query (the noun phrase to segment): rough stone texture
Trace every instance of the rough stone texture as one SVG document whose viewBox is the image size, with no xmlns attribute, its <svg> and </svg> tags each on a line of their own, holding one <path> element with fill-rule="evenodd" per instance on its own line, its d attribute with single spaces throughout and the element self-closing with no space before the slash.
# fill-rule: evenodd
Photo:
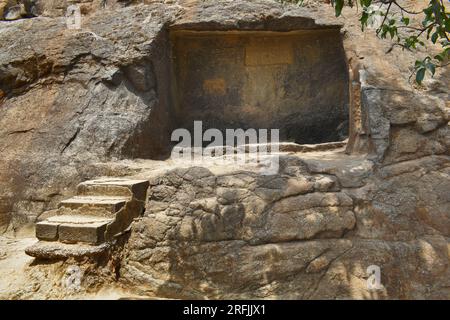
<svg viewBox="0 0 450 320">
<path fill-rule="evenodd" d="M 158 1 L 130 2 L 129 6 L 112 1 L 109 7 L 101 10 L 97 1 L 86 1 L 82 30 L 67 30 L 62 16 L 67 4 L 62 1 L 46 1 L 40 17 L 0 23 L 0 43 L 8 45 L 0 55 L 0 228 L 14 230 L 28 222 L 34 222 L 43 211 L 56 208 L 58 201 L 74 194 L 77 183 L 97 176 L 134 174 L 135 165 L 129 162 L 121 166 L 119 159 L 150 158 L 164 154 L 171 129 L 168 29 L 285 31 L 342 25 L 345 50 L 351 69 L 363 75 L 357 84 L 361 104 L 351 106 L 350 113 L 361 122 L 352 133 L 358 142 L 349 146 L 350 157 L 335 151 L 313 156 L 294 154 L 283 158 L 285 163 L 280 174 L 269 178 L 238 168 L 220 174 L 206 168 L 175 169 L 152 177 L 152 186 L 145 216 L 132 224 L 130 239 L 120 259 L 119 281 L 140 293 L 171 297 L 222 298 L 449 298 L 450 185 L 449 68 L 440 68 L 434 78 L 426 80 L 423 87 L 412 85 L 408 80 L 414 61 L 426 53 L 420 51 L 416 54 L 395 48 L 387 55 L 391 42 L 378 39 L 371 33 L 361 33 L 354 10 L 344 9 L 344 17 L 336 20 L 330 7 L 310 1 L 308 7 L 300 8 L 269 1 L 183 1 L 167 4 Z M 381 266 L 383 289 L 368 292 L 366 270 L 369 265 Z M 59 296 L 44 285 L 36 295 Z M 60 248 L 55 248 L 55 257 L 60 257 Z"/>
<path fill-rule="evenodd" d="M 300 163 L 294 159 L 287 158 L 282 172 L 276 176 L 262 176 L 249 172 L 236 173 L 216 176 L 206 169 L 198 167 L 176 170 L 151 183 L 147 214 L 155 221 L 148 224 L 167 225 L 154 234 L 159 235 L 164 229 L 164 236 L 157 241 L 171 240 L 192 241 L 210 241 L 241 240 L 248 241 L 254 244 L 309 239 L 322 233 L 324 237 L 335 234 L 340 235 L 354 227 L 355 219 L 352 211 L 353 203 L 350 197 L 340 191 L 332 182 L 325 188 L 318 183 L 324 176 L 316 177 L 294 171 Z"/>
<path fill-rule="evenodd" d="M 38 13 L 38 9 L 36 5 L 36 0 L 0 0 L 0 20 L 5 20 L 9 21 L 24 18 L 28 18 L 36 16 Z"/>
<path fill-rule="evenodd" d="M 154 178 L 151 183 L 146 215 L 131 226 L 133 231 L 126 247 L 127 259 L 122 262 L 121 277 L 126 284 L 140 284 L 136 289 L 141 294 L 178 298 L 281 298 L 297 299 L 314 298 L 397 298 L 402 299 L 449 298 L 448 281 L 449 272 L 448 237 L 450 203 L 448 198 L 449 170 L 450 160 L 445 156 L 433 156 L 383 167 L 375 175 L 366 160 L 334 155 L 334 167 L 324 153 L 304 159 L 293 156 L 282 156 L 280 173 L 275 176 L 263 176 L 244 170 L 216 175 L 204 166 L 171 170 Z M 367 290 L 367 268 L 371 265 L 380 265 L 382 272 L 382 289 L 374 291 Z M 326 167 L 339 175 L 311 171 L 311 167 Z M 359 174 L 346 176 L 345 171 L 352 166 Z M 430 192 L 437 184 L 442 192 Z M 351 184 L 352 179 L 361 183 Z"/>
</svg>

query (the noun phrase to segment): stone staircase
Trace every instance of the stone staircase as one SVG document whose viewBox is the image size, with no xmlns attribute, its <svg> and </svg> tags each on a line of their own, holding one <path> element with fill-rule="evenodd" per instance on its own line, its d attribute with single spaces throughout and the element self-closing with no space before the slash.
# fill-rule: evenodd
<svg viewBox="0 0 450 320">
<path fill-rule="evenodd" d="M 36 224 L 36 236 L 40 241 L 27 249 L 26 253 L 31 256 L 39 258 L 59 258 L 74 257 L 98 254 L 107 250 L 117 237 L 127 231 L 133 219 L 142 215 L 145 209 L 146 198 L 149 182 L 144 180 L 114 179 L 87 180 L 77 186 L 77 195 L 69 199 L 60 202 L 58 209 L 48 212 L 49 217 Z"/>
</svg>

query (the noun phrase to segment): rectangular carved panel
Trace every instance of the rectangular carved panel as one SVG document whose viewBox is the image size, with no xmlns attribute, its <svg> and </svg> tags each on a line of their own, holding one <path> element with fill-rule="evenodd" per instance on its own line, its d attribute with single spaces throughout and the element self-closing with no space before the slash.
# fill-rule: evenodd
<svg viewBox="0 0 450 320">
<path fill-rule="evenodd" d="M 248 45 L 246 48 L 245 62 L 246 66 L 257 66 L 272 65 L 289 64 L 293 64 L 294 60 L 294 54 L 293 49 L 291 43 L 283 42 L 270 42 L 264 41 L 262 42 Z"/>
</svg>

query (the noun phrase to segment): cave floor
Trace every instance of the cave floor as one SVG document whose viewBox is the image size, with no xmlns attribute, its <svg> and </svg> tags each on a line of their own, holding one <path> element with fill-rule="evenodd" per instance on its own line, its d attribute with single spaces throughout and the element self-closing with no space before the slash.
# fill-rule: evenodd
<svg viewBox="0 0 450 320">
<path fill-rule="evenodd" d="M 108 176 L 121 177 L 126 177 L 132 179 L 148 179 L 178 168 L 187 168 L 197 166 L 206 168 L 216 175 L 227 174 L 238 171 L 252 171 L 257 172 L 260 168 L 252 162 L 235 165 L 231 162 L 218 161 L 218 158 L 212 158 L 199 160 L 185 161 L 169 159 L 163 160 L 153 160 L 145 159 L 121 160 L 112 162 L 98 163 L 94 165 L 100 168 L 104 171 L 108 172 Z M 345 145 L 329 150 L 312 150 L 307 152 L 299 151 L 280 151 L 278 154 L 280 158 L 287 157 L 296 157 L 306 164 L 312 173 L 316 173 L 335 174 L 338 170 L 343 175 L 353 175 L 359 172 L 366 172 L 372 170 L 372 163 L 366 155 L 350 155 L 345 152 Z"/>
</svg>

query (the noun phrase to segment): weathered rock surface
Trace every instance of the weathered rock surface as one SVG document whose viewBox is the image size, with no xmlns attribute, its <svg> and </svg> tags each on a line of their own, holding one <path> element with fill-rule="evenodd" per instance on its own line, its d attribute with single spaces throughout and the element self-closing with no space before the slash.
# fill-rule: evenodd
<svg viewBox="0 0 450 320">
<path fill-rule="evenodd" d="M 281 173 L 276 176 L 263 176 L 249 172 L 239 172 L 227 175 L 214 176 L 208 169 L 197 167 L 186 169 L 176 169 L 151 183 L 149 200 L 146 212 L 153 221 L 148 224 L 156 226 L 155 235 L 161 236 L 156 240 L 207 241 L 242 240 L 255 244 L 309 239 L 321 233 L 323 237 L 341 234 L 353 228 L 355 223 L 352 199 L 340 190 L 331 178 L 324 184 L 325 176 L 309 176 L 294 171 L 302 163 L 288 158 Z"/>
<path fill-rule="evenodd" d="M 345 18 L 335 19 L 331 8 L 311 1 L 305 8 L 281 4 L 271 0 L 239 1 L 127 1 L 109 1 L 105 9 L 99 1 L 83 1 L 82 30 L 67 30 L 63 16 L 68 3 L 56 1 L 36 1 L 38 17 L 0 22 L 0 110 L 0 231 L 13 231 L 28 223 L 34 223 L 44 211 L 56 208 L 59 201 L 74 195 L 77 183 L 99 176 L 120 176 L 138 173 L 141 178 L 152 180 L 145 216 L 133 223 L 129 240 L 113 269 L 122 284 L 140 293 L 171 297 L 214 298 L 450 298 L 450 192 L 449 68 L 442 68 L 419 89 L 407 80 L 417 55 L 395 48 L 389 55 L 390 42 L 378 39 L 371 33 L 362 34 L 354 11 L 345 11 Z M 206 167 L 178 168 L 156 175 L 135 169 L 130 161 L 121 167 L 118 160 L 164 157 L 172 126 L 169 107 L 168 29 L 229 30 L 262 30 L 283 31 L 331 26 L 335 28 L 342 23 L 344 46 L 348 57 L 358 61 L 365 76 L 361 84 L 361 120 L 364 126 L 364 149 L 370 155 L 344 155 L 332 151 L 316 156 L 294 154 L 283 156 L 281 170 L 276 176 L 262 176 L 253 171 L 236 168 L 220 174 Z M 383 288 L 368 292 L 366 268 L 371 265 L 381 266 Z M 25 289 L 18 297 L 46 296 L 59 297 L 58 291 L 43 285 Z M 57 249 L 54 253 L 57 259 L 68 253 Z M 5 1 L 0 1 L 0 8 L 5 14 Z"/>
<path fill-rule="evenodd" d="M 362 180 L 363 186 L 344 188 L 341 182 L 347 183 L 349 178 L 311 172 L 308 166 L 314 159 L 300 160 L 294 156 L 282 157 L 279 175 L 264 177 L 249 171 L 237 171 L 233 173 L 214 174 L 206 168 L 197 167 L 173 170 L 152 179 L 147 210 L 145 216 L 133 224 L 133 231 L 125 249 L 127 257 L 121 268 L 121 277 L 125 284 L 138 284 L 137 293 L 169 297 L 198 298 L 283 298 L 295 299 L 314 298 L 352 298 L 365 299 L 382 298 L 413 299 L 434 298 L 445 299 L 450 297 L 447 278 L 449 274 L 448 236 L 450 203 L 446 192 L 431 192 L 437 184 L 448 191 L 450 160 L 444 156 L 434 156 L 383 167 L 376 175 L 370 169 L 364 173 L 370 179 Z M 317 166 L 329 166 L 329 170 L 340 172 L 351 164 L 356 168 L 364 167 L 365 160 L 346 159 L 343 154 L 339 162 L 336 158 L 335 167 L 319 156 L 314 160 Z M 381 267 L 383 288 L 373 291 L 367 289 L 367 268 L 373 264 Z"/>
<path fill-rule="evenodd" d="M 445 299 L 449 297 L 448 286 L 448 256 L 445 239 L 422 240 L 407 242 L 392 242 L 377 240 L 340 240 L 332 239 L 251 246 L 241 241 L 202 243 L 204 244 L 185 244 L 181 243 L 142 250 L 135 250 L 122 271 L 129 275 L 126 280 L 138 285 L 142 293 L 181 298 L 236 298 L 331 299 L 354 298 L 361 299 L 390 298 L 411 299 L 436 298 Z M 367 266 L 374 265 L 382 265 L 383 288 L 373 292 L 367 291 Z M 417 273 L 416 268 L 420 265 L 421 272 Z"/>
<path fill-rule="evenodd" d="M 36 16 L 38 13 L 38 9 L 36 5 L 36 0 L 2 0 L 0 3 L 0 20 L 5 20 L 10 21 L 19 19 L 24 18 L 28 18 Z"/>
</svg>

